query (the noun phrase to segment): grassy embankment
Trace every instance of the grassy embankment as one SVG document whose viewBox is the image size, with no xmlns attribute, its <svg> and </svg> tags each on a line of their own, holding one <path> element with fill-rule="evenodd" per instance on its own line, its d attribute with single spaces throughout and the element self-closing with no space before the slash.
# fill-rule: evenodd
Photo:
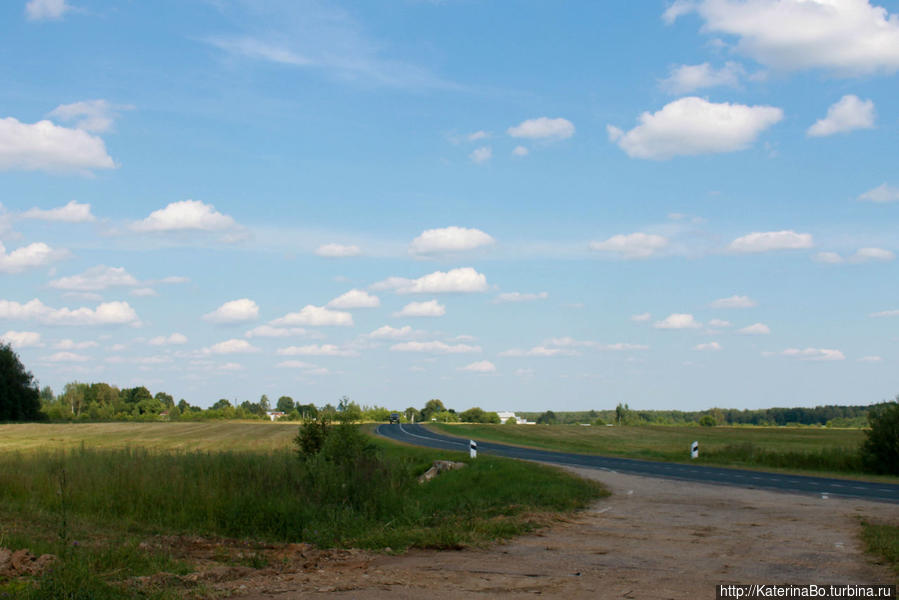
<svg viewBox="0 0 899 600">
<path fill-rule="evenodd" d="M 449 472 L 422 486 L 415 479 L 437 458 L 469 461 L 464 454 L 404 447 L 374 439 L 379 458 L 338 468 L 324 460 L 300 461 L 290 445 L 298 427 L 261 423 L 121 424 L 0 426 L 0 546 L 67 555 L 68 581 L 86 576 L 85 585 L 96 597 L 117 592 L 103 583 L 161 571 L 180 573 L 191 571 L 190 562 L 173 559 L 170 550 L 154 551 L 138 545 L 155 536 L 188 534 L 243 539 L 254 543 L 307 542 L 323 547 L 404 548 L 409 546 L 447 548 L 481 544 L 526 532 L 547 522 L 557 514 L 579 509 L 605 492 L 598 485 L 547 467 L 483 456 L 464 469 Z M 255 567 L 255 554 L 249 553 L 239 559 Z"/>
<path fill-rule="evenodd" d="M 655 460 L 788 471 L 865 478 L 895 482 L 898 478 L 863 475 L 857 451 L 864 438 L 863 430 L 801 427 L 721 427 L 643 426 L 619 427 L 563 425 L 499 425 L 433 424 L 434 429 L 451 435 L 538 448 L 590 454 L 598 454 Z M 700 443 L 700 457 L 693 462 L 689 457 L 689 446 L 694 440 Z"/>
<path fill-rule="evenodd" d="M 865 544 L 867 552 L 878 557 L 880 563 L 890 566 L 899 580 L 899 525 L 893 525 L 878 523 L 872 523 L 862 520 L 862 539 Z"/>
</svg>

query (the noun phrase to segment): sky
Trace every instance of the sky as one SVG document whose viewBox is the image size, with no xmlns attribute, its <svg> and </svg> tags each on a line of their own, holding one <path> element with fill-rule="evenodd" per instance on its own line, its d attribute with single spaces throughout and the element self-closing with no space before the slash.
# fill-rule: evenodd
<svg viewBox="0 0 899 600">
<path fill-rule="evenodd" d="M 148 3 L 81 0 L 11 0 L 0 7 L 0 332 L 40 383 L 60 392 L 72 380 L 147 387 L 204 407 L 223 397 L 239 401 L 284 395 L 321 405 L 346 395 L 361 404 L 402 409 L 438 397 L 451 408 L 501 410 L 669 409 L 748 408 L 874 403 L 899 394 L 899 2 L 883 0 L 705 0 L 584 2 L 449 0 L 386 0 L 382 2 L 171 0 Z"/>
</svg>

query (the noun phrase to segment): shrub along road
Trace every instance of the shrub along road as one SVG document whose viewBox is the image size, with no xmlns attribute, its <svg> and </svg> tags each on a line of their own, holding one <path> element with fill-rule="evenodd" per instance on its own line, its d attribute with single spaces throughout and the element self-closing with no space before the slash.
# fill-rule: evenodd
<svg viewBox="0 0 899 600">
<path fill-rule="evenodd" d="M 899 503 L 899 484 L 895 484 L 820 477 L 791 475 L 740 469 L 715 467 L 549 451 L 478 441 L 478 452 L 512 458 L 538 461 L 575 467 L 599 469 L 636 475 L 751 488 L 757 488 L 789 492 L 855 498 L 885 502 Z M 400 424 L 396 425 L 380 425 L 375 430 L 378 435 L 407 444 L 448 450 L 463 451 L 467 450 L 470 441 L 434 432 L 421 425 Z"/>
</svg>

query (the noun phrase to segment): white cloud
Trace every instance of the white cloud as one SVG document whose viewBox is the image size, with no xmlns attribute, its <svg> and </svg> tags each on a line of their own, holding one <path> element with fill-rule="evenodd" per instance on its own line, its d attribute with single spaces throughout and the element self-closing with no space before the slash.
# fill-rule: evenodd
<svg viewBox="0 0 899 600">
<path fill-rule="evenodd" d="M 21 216 L 23 218 L 74 223 L 92 222 L 97 220 L 91 212 L 91 205 L 87 203 L 80 204 L 75 201 L 70 201 L 65 206 L 45 210 L 37 208 L 32 208 L 24 212 Z"/>
<path fill-rule="evenodd" d="M 385 325 L 377 329 L 366 335 L 370 339 L 393 339 L 391 340 L 405 339 L 419 335 L 425 332 L 415 330 L 410 326 L 404 326 L 400 328 L 395 328 L 388 325 Z"/>
<path fill-rule="evenodd" d="M 70 352 L 59 352 L 46 357 L 44 358 L 45 362 L 57 363 L 86 362 L 90 360 L 90 358 L 86 356 Z"/>
<path fill-rule="evenodd" d="M 526 120 L 516 126 L 510 127 L 507 131 L 508 135 L 518 138 L 539 139 L 564 139 L 572 137 L 575 132 L 575 127 L 571 122 L 563 118 L 554 118 L 540 117 L 534 119 Z"/>
<path fill-rule="evenodd" d="M 854 95 L 846 95 L 829 107 L 826 117 L 817 121 L 807 131 L 807 135 L 811 137 L 819 137 L 828 136 L 839 133 L 844 133 L 859 129 L 873 129 L 876 116 L 874 104 L 871 100 L 862 100 Z"/>
<path fill-rule="evenodd" d="M 149 297 L 158 296 L 158 294 L 153 288 L 147 287 L 142 287 L 140 288 L 136 288 L 131 291 L 130 294 L 137 297 Z"/>
<path fill-rule="evenodd" d="M 888 186 L 886 182 L 858 196 L 857 200 L 878 203 L 887 203 L 899 201 L 899 187 Z"/>
<path fill-rule="evenodd" d="M 739 63 L 728 61 L 724 66 L 717 70 L 707 62 L 696 65 L 681 65 L 672 68 L 669 77 L 660 82 L 660 86 L 667 92 L 678 95 L 693 92 L 700 89 L 715 87 L 738 87 L 740 78 L 745 75 L 745 70 Z"/>
<path fill-rule="evenodd" d="M 43 323 L 53 325 L 119 325 L 124 324 L 139 325 L 140 321 L 132 307 L 126 302 L 113 302 L 103 303 L 92 309 L 85 307 L 78 308 L 73 310 L 65 307 L 57 309 L 46 306 L 39 299 L 34 299 L 24 304 L 13 301 L 0 300 L 0 319 L 36 320 Z"/>
<path fill-rule="evenodd" d="M 499 353 L 499 357 L 541 357 L 568 356 L 576 356 L 580 354 L 577 351 L 563 348 L 548 348 L 544 346 L 536 346 L 527 350 L 516 348 L 510 349 Z"/>
<path fill-rule="evenodd" d="M 4 245 L 0 241 L 0 273 L 18 273 L 30 268 L 40 267 L 65 258 L 69 253 L 65 250 L 56 250 L 41 241 L 17 248 L 8 254 Z"/>
<path fill-rule="evenodd" d="M 710 319 L 707 324 L 709 327 L 716 328 L 724 328 L 729 327 L 732 325 L 729 321 L 718 319 Z"/>
<path fill-rule="evenodd" d="M 699 344 L 694 347 L 694 350 L 703 351 L 720 351 L 722 348 L 718 342 L 712 341 L 713 342 L 703 343 Z"/>
<path fill-rule="evenodd" d="M 872 363 L 878 363 L 883 361 L 882 357 L 878 356 L 865 356 L 858 359 L 857 358 L 857 362 Z"/>
<path fill-rule="evenodd" d="M 351 313 L 340 311 L 334 311 L 327 308 L 311 305 L 307 305 L 298 312 L 289 313 L 271 322 L 272 325 L 279 326 L 291 326 L 295 325 L 318 326 L 353 326 L 353 318 Z"/>
<path fill-rule="evenodd" d="M 29 0 L 25 6 L 25 11 L 26 15 L 29 20 L 54 20 L 62 18 L 63 15 L 72 8 L 65 0 Z"/>
<path fill-rule="evenodd" d="M 446 309 L 444 305 L 439 304 L 437 300 L 419 302 L 412 302 L 406 305 L 399 311 L 393 314 L 394 317 L 438 317 L 446 315 Z"/>
<path fill-rule="evenodd" d="M 298 336 L 309 336 L 314 334 L 303 328 L 290 328 L 274 327 L 270 325 L 260 325 L 246 332 L 244 336 L 249 338 L 258 337 L 276 338 Z"/>
<path fill-rule="evenodd" d="M 861 248 L 852 255 L 849 260 L 853 262 L 866 262 L 874 260 L 879 261 L 890 261 L 895 258 L 895 254 L 891 251 L 879 248 L 867 247 L 865 248 Z"/>
<path fill-rule="evenodd" d="M 611 141 L 615 142 L 632 158 L 664 160 L 679 156 L 688 156 L 739 151 L 749 147 L 762 132 L 783 118 L 783 110 L 769 106 L 750 106 L 726 103 L 713 103 L 698 97 L 686 97 L 671 102 L 655 113 L 644 112 L 639 118 L 639 124 L 626 133 L 614 126 L 607 127 Z"/>
<path fill-rule="evenodd" d="M 505 293 L 501 293 L 494 298 L 493 303 L 512 303 L 527 302 L 539 300 L 543 300 L 548 298 L 548 293 L 546 292 L 533 293 L 511 292 L 507 292 Z"/>
<path fill-rule="evenodd" d="M 843 257 L 838 254 L 834 252 L 819 252 L 814 255 L 813 258 L 816 262 L 831 264 L 839 264 L 844 262 Z"/>
<path fill-rule="evenodd" d="M 660 235 L 641 233 L 624 234 L 613 236 L 604 241 L 593 241 L 589 243 L 590 250 L 616 253 L 620 257 L 629 259 L 650 257 L 668 245 L 668 239 Z"/>
<path fill-rule="evenodd" d="M 398 277 L 392 277 L 372 285 L 370 289 L 379 290 L 393 289 L 400 294 L 439 293 L 471 293 L 488 291 L 486 277 L 470 267 L 452 269 L 447 272 L 437 271 L 416 279 L 409 279 Z"/>
<path fill-rule="evenodd" d="M 43 346 L 40 333 L 28 331 L 17 331 L 9 330 L 0 337 L 0 342 L 7 343 L 16 348 L 22 348 Z"/>
<path fill-rule="evenodd" d="M 687 2 L 679 0 L 666 11 L 665 18 L 669 23 L 681 15 L 695 10 L 705 22 L 702 29 L 706 33 L 734 35 L 738 38 L 737 51 L 777 70 L 788 71 L 808 69 L 825 69 L 839 75 L 853 76 L 878 72 L 892 73 L 899 69 L 899 17 L 880 6 L 872 5 L 866 0 L 706 0 Z"/>
<path fill-rule="evenodd" d="M 279 368 L 289 368 L 310 369 L 317 368 L 317 366 L 303 361 L 295 360 L 288 360 L 276 364 L 275 366 Z"/>
<path fill-rule="evenodd" d="M 612 344 L 601 344 L 596 347 L 602 350 L 619 351 L 647 350 L 649 349 L 649 345 L 629 343 L 614 343 Z"/>
<path fill-rule="evenodd" d="M 529 150 L 525 146 L 519 145 L 512 150 L 512 154 L 515 156 L 522 157 L 529 155 Z"/>
<path fill-rule="evenodd" d="M 104 265 L 100 265 L 88 269 L 83 273 L 50 281 L 50 286 L 56 289 L 72 291 L 98 291 L 113 287 L 131 287 L 139 285 L 138 280 L 131 275 L 122 267 L 108 267 Z"/>
<path fill-rule="evenodd" d="M 62 172 L 73 172 L 87 174 L 93 169 L 110 169 L 116 166 L 112 158 L 108 155 L 103 140 L 80 129 L 72 129 L 56 125 L 46 119 L 33 124 L 22 123 L 11 117 L 0 119 L 0 170 L 42 170 L 53 173 Z"/>
<path fill-rule="evenodd" d="M 844 360 L 846 358 L 841 351 L 833 349 L 826 349 L 810 348 L 802 349 L 790 348 L 781 352 L 782 355 L 786 356 L 799 358 L 803 360 L 818 361 Z"/>
<path fill-rule="evenodd" d="M 183 334 L 175 332 L 167 336 L 159 336 L 152 338 L 147 342 L 151 345 L 157 346 L 174 345 L 182 345 L 188 343 L 188 338 Z"/>
<path fill-rule="evenodd" d="M 358 352 L 352 349 L 342 348 L 332 344 L 325 344 L 323 345 L 290 346 L 278 349 L 276 354 L 284 356 L 293 356 L 297 355 L 306 356 L 318 356 L 349 357 L 358 356 Z"/>
<path fill-rule="evenodd" d="M 247 298 L 235 300 L 226 302 L 214 311 L 206 314 L 201 318 L 206 321 L 216 323 L 223 323 L 227 324 L 236 323 L 241 323 L 257 319 L 259 315 L 259 307 L 255 302 Z"/>
<path fill-rule="evenodd" d="M 315 251 L 315 254 L 322 257 L 331 258 L 340 258 L 353 257 L 361 255 L 361 250 L 358 246 L 352 245 L 344 245 L 333 243 L 320 245 Z"/>
<path fill-rule="evenodd" d="M 730 251 L 745 253 L 757 253 L 780 250 L 809 248 L 813 246 L 813 238 L 811 234 L 805 233 L 797 233 L 791 229 L 773 232 L 754 232 L 733 240 L 729 246 Z"/>
<path fill-rule="evenodd" d="M 144 232 L 165 232 L 194 230 L 199 231 L 221 231 L 236 228 L 237 224 L 232 217 L 216 211 L 213 205 L 193 200 L 185 200 L 170 203 L 165 208 L 154 211 L 146 218 L 132 224 L 132 230 Z"/>
<path fill-rule="evenodd" d="M 645 322 L 651 320 L 651 313 L 646 313 L 636 314 L 631 316 L 629 320 L 636 322 Z"/>
<path fill-rule="evenodd" d="M 752 299 L 747 296 L 741 296 L 735 295 L 730 297 L 718 299 L 708 305 L 712 308 L 751 308 L 758 305 L 757 301 Z"/>
<path fill-rule="evenodd" d="M 654 323 L 653 327 L 660 329 L 689 329 L 701 327 L 701 323 L 696 322 L 692 314 L 687 314 L 675 313 L 670 315 L 663 320 Z"/>
<path fill-rule="evenodd" d="M 118 116 L 118 111 L 124 109 L 130 109 L 130 106 L 115 106 L 103 99 L 83 101 L 70 104 L 60 105 L 47 115 L 64 122 L 74 121 L 77 129 L 98 133 L 109 131 L 112 127 L 114 121 Z"/>
<path fill-rule="evenodd" d="M 890 317 L 899 316 L 899 309 L 890 309 L 892 310 L 887 310 L 873 313 L 869 314 L 869 317 L 877 318 L 886 317 Z"/>
<path fill-rule="evenodd" d="M 259 348 L 253 346 L 245 340 L 233 338 L 202 349 L 201 354 L 222 354 L 249 353 L 260 352 Z"/>
<path fill-rule="evenodd" d="M 492 148 L 488 146 L 484 146 L 475 149 L 469 154 L 469 158 L 476 164 L 482 164 L 488 162 L 492 157 Z"/>
<path fill-rule="evenodd" d="M 474 353 L 481 352 L 481 347 L 464 344 L 457 344 L 451 345 L 441 341 L 433 341 L 425 342 L 409 341 L 395 344 L 389 348 L 393 351 L 412 352 L 439 354 L 451 354 Z"/>
<path fill-rule="evenodd" d="M 496 367 L 491 361 L 486 360 L 471 363 L 463 367 L 461 367 L 457 370 L 481 373 L 491 373 L 496 371 Z"/>
<path fill-rule="evenodd" d="M 425 230 L 411 242 L 409 249 L 410 254 L 422 255 L 464 251 L 470 250 L 495 243 L 492 237 L 479 229 L 451 226 L 446 228 Z"/>
<path fill-rule="evenodd" d="M 467 135 L 466 138 L 469 141 L 477 141 L 482 139 L 486 139 L 490 137 L 490 134 L 482 130 L 480 130 Z"/>
<path fill-rule="evenodd" d="M 80 350 L 97 347 L 98 343 L 94 341 L 90 341 L 76 342 L 70 339 L 62 339 L 53 345 L 53 348 L 59 350 Z"/>
<path fill-rule="evenodd" d="M 369 294 L 363 290 L 353 289 L 331 300 L 326 306 L 333 308 L 345 309 L 364 308 L 372 308 L 380 306 L 380 301 L 378 297 Z"/>
<path fill-rule="evenodd" d="M 738 330 L 737 333 L 745 335 L 765 335 L 770 334 L 770 328 L 766 325 L 762 323 L 756 323 L 745 327 Z"/>
</svg>

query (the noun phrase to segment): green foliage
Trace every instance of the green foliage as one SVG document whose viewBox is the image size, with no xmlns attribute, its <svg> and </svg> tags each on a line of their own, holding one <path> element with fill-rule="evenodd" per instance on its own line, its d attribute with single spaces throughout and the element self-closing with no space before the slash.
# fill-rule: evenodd
<svg viewBox="0 0 899 600">
<path fill-rule="evenodd" d="M 711 427 L 716 426 L 717 423 L 715 419 L 712 415 L 705 415 L 699 420 L 699 424 L 704 427 Z"/>
<path fill-rule="evenodd" d="M 461 422 L 476 423 L 481 423 L 500 424 L 501 420 L 499 416 L 496 412 L 488 412 L 478 407 L 474 407 L 459 414 L 459 419 Z"/>
<path fill-rule="evenodd" d="M 879 557 L 881 562 L 891 567 L 898 577 L 899 575 L 899 525 L 884 524 L 862 521 L 862 539 L 866 547 L 866 551 Z"/>
<path fill-rule="evenodd" d="M 557 418 L 554 412 L 550 410 L 548 410 L 537 417 L 536 422 L 538 424 L 542 424 L 546 425 L 550 424 L 554 424 L 557 422 Z"/>
<path fill-rule="evenodd" d="M 294 400 L 288 396 L 281 396 L 278 400 L 276 406 L 277 410 L 281 412 L 288 413 L 292 412 L 294 410 L 295 406 Z"/>
<path fill-rule="evenodd" d="M 302 458 L 311 458 L 318 454 L 322 449 L 328 436 L 330 429 L 330 422 L 324 417 L 307 419 L 300 428 L 297 436 L 294 441 L 297 451 Z"/>
<path fill-rule="evenodd" d="M 866 438 L 861 449 L 861 456 L 867 468 L 876 473 L 899 475 L 899 397 L 897 401 L 885 403 L 874 407 L 869 414 L 870 428 L 866 433 Z"/>
<path fill-rule="evenodd" d="M 407 422 L 413 422 L 417 423 L 422 421 L 421 411 L 413 407 L 408 407 L 403 413 L 405 417 Z"/>
<path fill-rule="evenodd" d="M 421 421 L 424 422 L 430 421 L 432 417 L 436 415 L 436 413 L 445 412 L 446 408 L 440 399 L 431 399 L 426 404 L 424 408 L 420 412 Z"/>
<path fill-rule="evenodd" d="M 40 393 L 32 374 L 25 369 L 18 356 L 12 349 L 9 344 L 0 343 L 0 422 L 7 421 L 33 421 L 42 419 L 40 399 Z"/>
</svg>

